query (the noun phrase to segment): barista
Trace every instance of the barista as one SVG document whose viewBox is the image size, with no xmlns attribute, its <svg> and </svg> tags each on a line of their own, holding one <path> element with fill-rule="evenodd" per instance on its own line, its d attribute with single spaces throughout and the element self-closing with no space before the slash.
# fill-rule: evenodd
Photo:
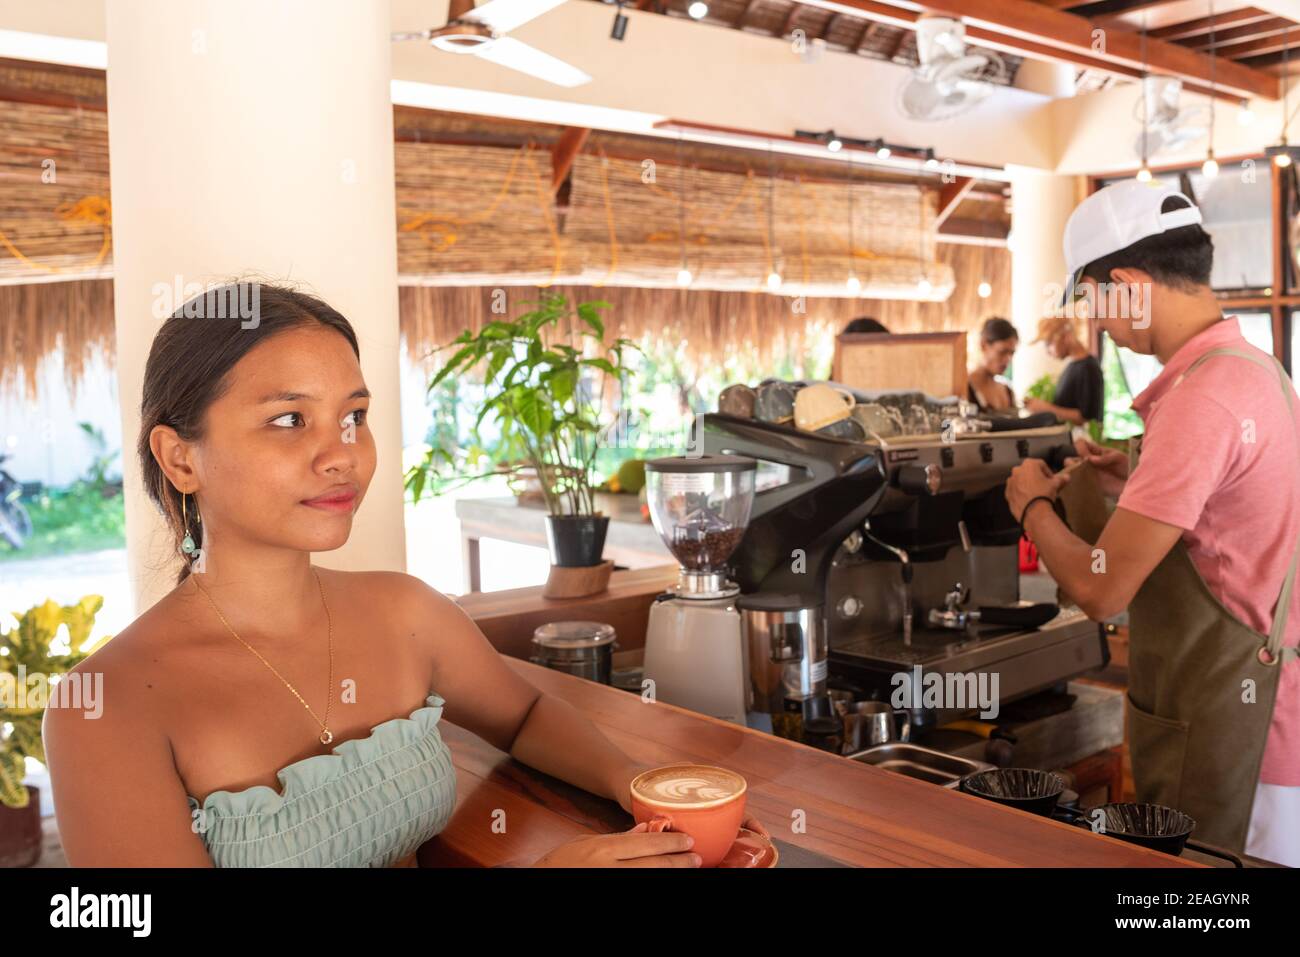
<svg viewBox="0 0 1300 957">
<path fill-rule="evenodd" d="M 1300 614 L 1300 591 L 1293 589 L 1300 550 L 1300 438 L 1294 388 L 1277 360 L 1247 343 L 1235 317 L 1224 317 L 1209 282 L 1214 247 L 1195 206 L 1173 187 L 1130 180 L 1099 190 L 1077 208 L 1066 225 L 1067 297 L 1090 312 L 1118 345 L 1159 358 L 1165 368 L 1132 405 L 1146 426 L 1138 465 L 1130 471 L 1127 455 L 1079 439 L 1077 447 L 1105 491 L 1119 500 L 1096 539 L 1077 536 L 1053 508 L 1059 494 L 1082 492 L 1089 471 L 1053 474 L 1041 460 L 1028 459 L 1013 471 L 1006 487 L 1007 502 L 1058 584 L 1090 618 L 1100 621 L 1130 609 L 1128 723 L 1137 800 L 1175 807 L 1196 819 L 1199 840 L 1300 867 Z"/>
</svg>

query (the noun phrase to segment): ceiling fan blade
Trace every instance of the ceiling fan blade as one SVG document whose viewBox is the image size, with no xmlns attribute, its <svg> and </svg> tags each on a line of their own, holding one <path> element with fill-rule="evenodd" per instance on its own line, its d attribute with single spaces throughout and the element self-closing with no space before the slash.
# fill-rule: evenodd
<svg viewBox="0 0 1300 957">
<path fill-rule="evenodd" d="M 575 87 L 590 82 L 592 78 L 582 71 L 561 60 L 518 40 L 508 37 L 502 37 L 484 44 L 474 51 L 475 56 L 560 86 Z"/>
<path fill-rule="evenodd" d="M 489 0 L 489 2 L 475 8 L 462 18 L 485 24 L 496 33 L 505 34 L 553 9 L 567 0 Z"/>
</svg>

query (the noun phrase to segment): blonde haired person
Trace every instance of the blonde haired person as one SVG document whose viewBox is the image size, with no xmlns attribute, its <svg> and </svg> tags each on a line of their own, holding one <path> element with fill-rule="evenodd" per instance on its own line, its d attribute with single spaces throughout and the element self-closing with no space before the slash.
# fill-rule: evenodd
<svg viewBox="0 0 1300 957">
<path fill-rule="evenodd" d="M 1059 315 L 1040 320 L 1034 343 L 1043 343 L 1049 356 L 1067 362 L 1057 382 L 1053 403 L 1032 397 L 1025 399 L 1025 407 L 1032 412 L 1052 412 L 1061 420 L 1080 427 L 1089 421 L 1101 421 L 1104 410 L 1103 374 L 1097 358 L 1090 353 L 1077 336 L 1073 322 L 1068 316 Z"/>
</svg>

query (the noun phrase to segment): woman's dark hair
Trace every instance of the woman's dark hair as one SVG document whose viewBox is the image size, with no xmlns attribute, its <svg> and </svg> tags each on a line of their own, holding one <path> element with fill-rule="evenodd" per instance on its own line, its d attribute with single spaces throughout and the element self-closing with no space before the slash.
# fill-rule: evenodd
<svg viewBox="0 0 1300 957">
<path fill-rule="evenodd" d="M 889 330 L 876 319 L 869 317 L 859 317 L 850 321 L 843 330 L 843 334 L 878 333 L 889 334 Z"/>
<path fill-rule="evenodd" d="M 1209 285 L 1213 260 L 1213 240 L 1200 224 L 1193 223 L 1142 239 L 1120 250 L 1096 260 L 1084 267 L 1081 273 L 1097 282 L 1111 282 L 1111 270 L 1123 268 L 1137 269 L 1149 274 L 1157 283 L 1192 293 L 1196 288 Z M 1162 202 L 1161 213 L 1191 206 L 1187 200 L 1178 196 L 1169 196 Z"/>
<path fill-rule="evenodd" d="M 983 322 L 980 331 L 980 340 L 982 344 L 989 345 L 998 342 L 1019 338 L 1018 332 L 1013 324 L 1003 317 L 990 317 Z"/>
<path fill-rule="evenodd" d="M 203 531 L 192 496 L 187 504 L 188 528 L 182 517 L 182 496 L 164 474 L 151 449 L 150 434 L 157 425 L 171 426 L 183 440 L 192 441 L 202 438 L 207 408 L 229 388 L 228 372 L 256 346 L 277 334 L 314 323 L 339 331 L 359 358 L 358 338 L 348 320 L 322 300 L 289 287 L 252 281 L 228 283 L 193 297 L 166 319 L 154 338 L 146 364 L 142 389 L 141 422 L 137 450 L 144 487 L 168 524 L 179 549 L 187 532 L 198 549 L 203 543 Z M 176 582 L 182 583 L 190 573 L 188 555 Z"/>
</svg>

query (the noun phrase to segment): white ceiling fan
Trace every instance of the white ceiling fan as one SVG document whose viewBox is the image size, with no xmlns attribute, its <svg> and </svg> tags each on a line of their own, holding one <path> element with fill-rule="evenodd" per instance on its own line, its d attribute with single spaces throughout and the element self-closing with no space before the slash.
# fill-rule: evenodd
<svg viewBox="0 0 1300 957">
<path fill-rule="evenodd" d="M 997 82 L 1005 80 L 1007 70 L 1001 58 L 990 51 L 967 52 L 964 24 L 959 20 L 944 17 L 923 16 L 916 23 L 916 40 L 919 63 L 900 90 L 899 105 L 903 113 L 913 119 L 935 121 L 952 117 L 972 108 L 992 93 Z"/>
<path fill-rule="evenodd" d="M 1133 118 L 1143 124 L 1134 148 L 1137 155 L 1144 158 L 1151 157 L 1165 151 L 1176 151 L 1207 137 L 1210 108 L 1204 105 L 1185 107 L 1180 104 L 1182 81 L 1172 77 L 1148 75 L 1142 79 L 1142 96 L 1134 103 Z"/>
<path fill-rule="evenodd" d="M 560 86 L 575 87 L 590 82 L 592 78 L 574 66 L 518 40 L 504 35 L 565 2 L 565 0 L 492 0 L 476 8 L 472 0 L 450 0 L 447 25 L 427 30 L 392 34 L 392 41 L 427 40 L 435 47 L 446 52 L 471 55 Z"/>
</svg>

